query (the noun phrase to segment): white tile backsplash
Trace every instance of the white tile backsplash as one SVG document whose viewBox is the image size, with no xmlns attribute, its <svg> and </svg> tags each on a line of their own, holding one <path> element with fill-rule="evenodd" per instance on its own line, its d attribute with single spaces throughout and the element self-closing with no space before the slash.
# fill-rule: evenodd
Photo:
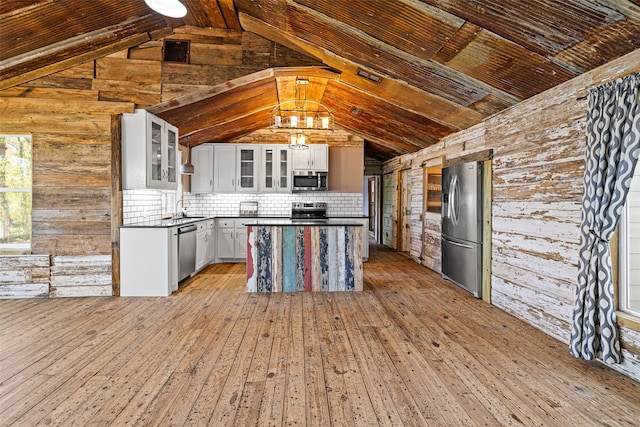
<svg viewBox="0 0 640 427">
<path fill-rule="evenodd" d="M 184 200 L 188 215 L 207 216 L 239 216 L 240 201 L 258 201 L 258 215 L 263 216 L 279 216 L 288 217 L 291 212 L 291 206 L 293 202 L 326 202 L 328 216 L 363 216 L 363 193 L 310 192 L 308 193 L 274 193 L 260 194 L 256 193 L 246 194 L 239 193 L 225 194 L 198 194 L 184 193 Z M 166 209 L 168 199 L 178 201 L 180 197 L 172 197 L 176 193 L 157 190 L 124 190 L 123 195 L 123 221 L 125 225 L 162 218 L 164 204 Z"/>
</svg>

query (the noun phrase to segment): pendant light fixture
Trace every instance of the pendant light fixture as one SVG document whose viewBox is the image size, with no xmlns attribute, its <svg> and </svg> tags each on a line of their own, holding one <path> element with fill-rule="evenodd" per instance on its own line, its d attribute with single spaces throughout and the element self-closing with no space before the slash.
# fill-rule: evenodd
<svg viewBox="0 0 640 427">
<path fill-rule="evenodd" d="M 193 175 L 194 173 L 194 167 L 192 163 L 191 165 L 190 158 L 190 145 L 188 141 L 189 137 L 190 136 L 186 136 L 187 144 L 187 162 L 183 164 L 181 162 L 180 169 L 180 174 L 183 175 Z"/>
<path fill-rule="evenodd" d="M 178 0 L 145 0 L 145 2 L 150 8 L 159 13 L 165 16 L 173 18 L 181 18 L 187 15 L 187 10 L 185 5 Z"/>
<path fill-rule="evenodd" d="M 306 142 L 307 138 L 306 134 L 327 134 L 333 132 L 334 128 L 334 117 L 330 110 L 323 104 L 319 102 L 307 99 L 307 88 L 310 82 L 305 78 L 297 78 L 295 84 L 295 98 L 284 101 L 276 105 L 271 112 L 271 131 L 289 134 L 289 148 L 296 150 L 303 150 L 309 148 Z"/>
</svg>

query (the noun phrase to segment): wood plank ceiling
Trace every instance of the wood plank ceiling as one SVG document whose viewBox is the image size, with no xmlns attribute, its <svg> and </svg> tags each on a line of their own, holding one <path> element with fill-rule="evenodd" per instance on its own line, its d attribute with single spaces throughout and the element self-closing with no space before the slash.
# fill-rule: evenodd
<svg viewBox="0 0 640 427">
<path fill-rule="evenodd" d="M 468 127 L 493 114 L 640 47 L 640 4 L 638 0 L 462 0 L 183 0 L 189 11 L 185 19 L 167 19 L 151 11 L 142 0 L 4 0 L 0 5 L 0 90 L 172 33 L 173 28 L 186 25 L 250 31 L 302 53 L 325 64 L 325 68 L 270 69 L 220 85 L 205 92 L 188 95 L 148 108 L 177 125 L 192 145 L 208 141 L 228 141 L 269 126 L 269 111 L 280 101 L 292 98 L 296 77 L 311 78 L 312 96 L 334 112 L 336 126 L 366 139 L 367 155 L 383 160 L 429 146 L 446 135 Z"/>
</svg>

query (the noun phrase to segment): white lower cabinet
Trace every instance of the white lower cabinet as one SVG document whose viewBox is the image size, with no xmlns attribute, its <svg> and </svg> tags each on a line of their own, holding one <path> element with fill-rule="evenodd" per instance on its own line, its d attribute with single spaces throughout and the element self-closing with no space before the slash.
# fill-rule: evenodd
<svg viewBox="0 0 640 427">
<path fill-rule="evenodd" d="M 209 220 L 206 222 L 208 231 L 208 236 L 205 255 L 206 265 L 213 263 L 215 260 L 215 220 Z"/>
<path fill-rule="evenodd" d="M 215 220 L 209 220 L 207 221 L 200 221 L 197 225 L 196 250 L 196 272 L 207 266 L 211 262 L 213 261 L 213 242 L 214 238 L 213 233 Z"/>
<path fill-rule="evenodd" d="M 240 219 L 218 219 L 216 222 L 216 259 L 223 261 L 246 261 L 246 248 L 247 232 L 246 227 L 242 223 L 246 220 Z"/>
<path fill-rule="evenodd" d="M 178 236 L 176 227 L 164 228 L 159 227 L 129 228 L 120 228 L 120 296 L 167 296 L 178 289 Z"/>
<path fill-rule="evenodd" d="M 196 225 L 198 226 L 196 240 L 196 260 L 195 271 L 201 270 L 206 264 L 207 233 L 206 224 L 204 221 L 202 221 Z"/>
</svg>

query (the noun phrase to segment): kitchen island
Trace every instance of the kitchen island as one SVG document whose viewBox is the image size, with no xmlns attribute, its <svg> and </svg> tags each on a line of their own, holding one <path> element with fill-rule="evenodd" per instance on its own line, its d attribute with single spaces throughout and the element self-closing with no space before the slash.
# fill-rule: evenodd
<svg viewBox="0 0 640 427">
<path fill-rule="evenodd" d="M 322 221 L 296 221 L 285 219 L 260 219 L 247 221 L 247 292 L 345 291 L 363 291 L 362 257 L 362 223 L 345 219 L 333 219 Z"/>
</svg>

